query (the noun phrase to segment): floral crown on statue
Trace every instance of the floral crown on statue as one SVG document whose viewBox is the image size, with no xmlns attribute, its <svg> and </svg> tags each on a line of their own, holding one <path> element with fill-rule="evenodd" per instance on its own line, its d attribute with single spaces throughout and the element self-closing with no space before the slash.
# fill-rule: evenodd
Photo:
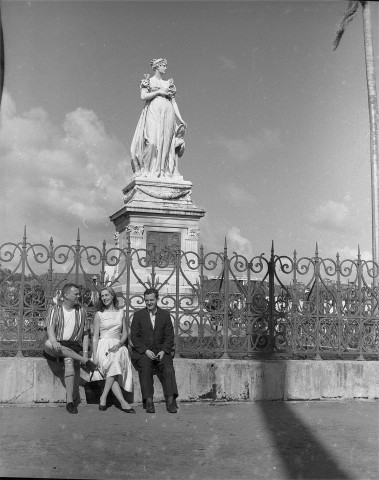
<svg viewBox="0 0 379 480">
<path fill-rule="evenodd" d="M 160 65 L 161 64 L 167 64 L 167 60 L 163 58 L 157 58 L 159 59 L 154 59 L 150 62 L 152 70 L 153 69 L 154 69 Z"/>
</svg>

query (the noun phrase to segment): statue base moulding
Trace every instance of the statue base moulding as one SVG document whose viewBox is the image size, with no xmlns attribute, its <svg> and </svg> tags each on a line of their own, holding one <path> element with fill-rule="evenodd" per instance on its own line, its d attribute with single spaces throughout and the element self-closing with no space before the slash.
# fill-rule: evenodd
<svg viewBox="0 0 379 480">
<path fill-rule="evenodd" d="M 142 177 L 135 177 L 123 190 L 124 206 L 110 217 L 116 228 L 116 243 L 118 248 L 127 248 L 127 238 L 130 231 L 131 249 L 151 249 L 154 244 L 158 253 L 165 248 L 176 250 L 179 245 L 181 251 L 198 253 L 199 221 L 205 214 L 205 210 L 196 206 L 191 199 L 192 183 L 179 177 L 172 179 L 166 179 Z M 133 268 L 138 276 L 145 282 L 151 274 L 151 267 L 143 267 L 133 258 Z M 164 268 L 157 268 L 156 273 L 161 284 L 171 274 L 174 267 L 172 264 Z M 191 282 L 195 282 L 198 277 L 198 271 L 189 269 L 183 260 L 182 265 L 184 273 Z M 175 292 L 175 274 L 161 292 L 169 294 Z M 131 291 L 136 293 L 142 292 L 143 288 L 132 274 L 131 279 Z M 180 278 L 181 290 L 185 291 L 188 284 L 184 278 Z M 121 290 L 125 288 L 126 278 L 121 277 L 118 284 Z M 113 272 L 113 278 L 118 275 L 117 270 L 121 271 L 122 265 Z"/>
</svg>

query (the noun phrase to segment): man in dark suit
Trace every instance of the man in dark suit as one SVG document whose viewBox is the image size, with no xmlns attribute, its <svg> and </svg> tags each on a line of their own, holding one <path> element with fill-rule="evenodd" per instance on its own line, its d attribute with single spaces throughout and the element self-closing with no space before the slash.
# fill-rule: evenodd
<svg viewBox="0 0 379 480">
<path fill-rule="evenodd" d="M 134 366 L 138 372 L 142 396 L 144 403 L 146 403 L 146 413 L 155 413 L 155 409 L 153 401 L 154 390 L 153 375 L 154 370 L 160 373 L 161 378 L 166 399 L 166 404 L 168 412 L 173 413 L 177 412 L 176 398 L 178 393 L 172 356 L 171 354 L 174 347 L 174 331 L 169 312 L 158 307 L 157 306 L 159 292 L 153 288 L 149 288 L 144 293 L 146 308 L 140 310 L 135 313 L 131 326 L 131 333 L 132 351 L 131 358 Z"/>
</svg>

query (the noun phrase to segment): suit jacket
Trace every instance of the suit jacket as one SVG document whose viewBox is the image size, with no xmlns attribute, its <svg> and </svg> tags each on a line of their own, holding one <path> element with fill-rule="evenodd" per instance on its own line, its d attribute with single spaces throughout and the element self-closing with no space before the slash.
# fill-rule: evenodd
<svg viewBox="0 0 379 480">
<path fill-rule="evenodd" d="M 155 353 L 162 351 L 170 355 L 174 346 L 174 330 L 169 312 L 158 307 L 157 310 L 155 320 L 155 328 L 153 329 L 151 322 L 150 315 L 146 307 L 136 312 L 132 321 L 131 326 L 132 358 L 136 360 L 147 350 L 151 350 Z"/>
</svg>

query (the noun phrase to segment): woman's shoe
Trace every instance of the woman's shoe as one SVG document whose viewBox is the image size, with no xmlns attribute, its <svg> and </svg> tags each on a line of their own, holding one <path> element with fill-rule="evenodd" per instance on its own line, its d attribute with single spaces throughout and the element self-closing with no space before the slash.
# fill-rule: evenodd
<svg viewBox="0 0 379 480">
<path fill-rule="evenodd" d="M 122 411 L 126 413 L 136 414 L 136 412 L 134 408 L 126 408 L 128 409 L 121 408 Z"/>
<path fill-rule="evenodd" d="M 102 411 L 106 411 L 107 410 L 107 406 L 106 405 L 104 406 L 100 404 L 99 406 L 99 410 Z"/>
</svg>

